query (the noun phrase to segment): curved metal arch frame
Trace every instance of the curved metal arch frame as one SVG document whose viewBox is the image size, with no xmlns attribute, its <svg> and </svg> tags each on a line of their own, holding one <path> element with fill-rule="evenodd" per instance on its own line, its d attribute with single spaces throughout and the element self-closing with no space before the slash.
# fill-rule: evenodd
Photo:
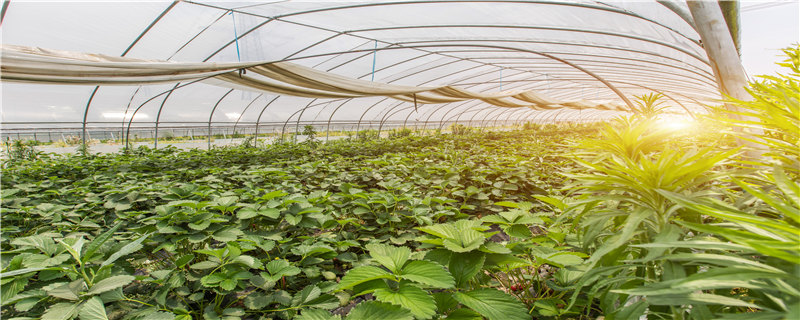
<svg viewBox="0 0 800 320">
<path fill-rule="evenodd" d="M 298 53 L 306 50 L 319 44 L 343 34 L 347 34 L 351 35 L 354 33 L 360 31 L 350 31 L 340 32 L 318 27 L 289 21 L 282 20 L 279 18 L 313 12 L 315 11 L 308 11 L 304 12 L 287 14 L 274 17 L 267 17 L 233 9 L 226 9 L 214 6 L 206 5 L 207 6 L 223 10 L 256 16 L 266 19 L 265 21 L 245 32 L 240 36 L 224 45 L 209 56 L 205 61 L 206 61 L 239 39 L 254 31 L 269 22 L 277 20 L 288 23 L 294 23 L 328 31 L 335 34 L 314 44 L 306 47 L 297 52 L 290 55 L 284 60 L 287 60 Z M 628 12 L 620 11 L 618 9 L 612 10 L 607 10 L 607 8 L 599 8 L 598 9 L 620 13 L 635 17 L 641 18 L 650 22 L 666 28 L 666 27 L 656 22 Z M 650 41 L 650 42 L 654 41 L 660 44 L 670 46 L 668 45 L 655 40 L 649 39 L 639 39 L 637 40 Z M 333 10 L 345 8 L 345 7 L 339 7 L 337 8 L 326 8 L 321 11 Z M 675 47 L 674 49 L 682 52 L 685 54 L 691 55 L 690 53 L 682 51 L 681 49 Z M 557 4 L 559 3 L 545 2 L 541 2 L 541 4 Z M 670 29 L 672 31 L 690 40 L 688 37 Z M 621 34 L 612 34 L 614 35 L 628 37 L 627 35 Z M 575 31 L 589 32 L 590 31 L 576 29 Z M 477 2 L 498 2 L 496 1 L 474 1 Z M 701 58 L 697 58 L 702 62 L 704 62 Z M 582 6 L 587 8 L 592 6 Z M 506 27 L 515 27 L 513 26 L 503 26 Z M 419 28 L 424 26 L 415 26 Z M 630 105 L 629 101 L 625 102 Z M 439 1 L 431 1 L 435 3 Z M 640 37 L 632 37 L 636 39 Z M 624 96 L 622 100 L 626 100 Z M 502 2 L 509 2 L 507 1 L 499 1 Z M 515 0 L 510 2 L 516 2 Z M 410 5 L 412 2 L 408 2 Z M 360 5 L 356 5 L 358 8 Z M 379 40 L 375 39 L 373 40 L 377 41 Z M 390 44 L 390 46 L 394 44 Z M 352 6 L 345 6 L 350 7 Z"/>
<path fill-rule="evenodd" d="M 261 97 L 265 95 L 264 93 L 261 93 L 248 104 L 242 111 L 234 124 L 233 128 L 233 132 L 235 135 L 236 131 L 236 128 L 238 124 L 243 117 L 245 113 L 249 108 L 251 106 Z"/>
<path fill-rule="evenodd" d="M 226 8 L 208 4 L 191 2 L 191 3 L 208 7 L 216 8 L 222 10 L 228 10 L 243 14 L 266 18 L 279 19 L 295 16 L 328 11 L 344 10 L 358 8 L 380 6 L 403 5 L 412 5 L 436 3 L 464 2 L 477 3 L 505 3 L 528 4 L 551 5 L 577 7 L 605 11 L 640 19 L 661 27 L 679 36 L 688 40 L 699 47 L 701 47 L 700 43 L 697 39 L 693 39 L 682 33 L 657 21 L 647 18 L 626 10 L 606 5 L 601 6 L 589 4 L 559 1 L 514 0 L 459 0 L 455 1 L 451 0 L 424 0 L 420 1 L 399 1 L 376 3 L 369 3 L 355 4 L 343 6 L 313 9 L 277 15 L 273 17 L 269 17 L 244 11 L 236 10 L 238 8 Z"/>
<path fill-rule="evenodd" d="M 603 49 L 608 50 L 621 51 L 657 57 L 673 61 L 677 63 L 681 63 L 689 67 L 695 68 L 699 72 L 705 73 L 705 75 L 698 74 L 711 80 L 715 81 L 711 69 L 705 70 L 694 65 L 678 59 L 653 52 L 634 49 L 630 48 L 610 46 L 599 44 L 580 43 L 559 41 L 529 40 L 518 39 L 514 40 L 500 39 L 483 40 L 477 39 L 464 40 L 462 39 L 441 39 L 439 40 L 424 40 L 397 42 L 398 45 L 422 44 L 455 42 L 460 43 L 478 42 L 513 43 L 538 44 L 561 45 Z M 578 53 L 554 52 L 547 51 L 547 53 L 569 55 Z"/>
<path fill-rule="evenodd" d="M 262 115 L 271 104 L 280 98 L 280 96 L 276 96 L 276 97 L 269 101 L 265 106 L 260 112 L 257 118 L 255 125 L 255 133 L 254 133 L 256 141 L 257 143 L 259 132 L 259 125 Z"/>
<path fill-rule="evenodd" d="M 475 69 L 485 67 L 485 65 L 478 65 L 471 68 L 459 70 L 459 71 L 448 74 L 435 78 L 429 80 L 420 84 L 421 85 L 438 80 L 444 78 Z M 379 114 L 379 115 L 384 113 L 384 110 L 387 114 L 395 108 L 399 106 L 404 104 L 404 102 L 399 102 L 393 107 L 388 106 L 383 110 Z M 384 99 L 376 103 L 371 106 L 366 110 L 364 112 L 359 120 L 359 125 L 364 115 L 373 107 L 387 99 Z M 484 72 L 470 77 L 470 78 L 479 77 L 495 71 L 491 70 L 486 72 Z"/>
<path fill-rule="evenodd" d="M 175 0 L 150 23 L 134 40 L 123 52 L 120 56 L 123 57 L 127 55 L 130 51 L 144 36 L 148 32 L 169 12 L 181 1 Z M 88 114 L 91 104 L 94 98 L 100 87 L 96 85 L 88 99 L 88 100 L 84 109 L 84 113 L 82 123 L 82 136 L 81 134 L 82 145 L 85 149 L 86 145 L 87 125 Z M 123 118 L 124 121 L 124 115 Z"/>
<path fill-rule="evenodd" d="M 656 70 L 640 64 L 634 64 L 619 62 L 594 61 L 585 59 L 571 59 L 569 60 L 585 66 L 600 67 L 620 67 L 627 68 L 624 70 L 633 70 L 656 73 L 657 72 L 661 74 L 668 74 L 672 76 L 681 77 L 685 79 L 689 79 L 699 84 L 710 85 L 715 85 L 717 84 L 704 81 L 705 78 L 692 78 L 688 77 L 684 74 L 669 72 L 663 72 L 663 70 Z M 527 65 L 527 62 L 519 61 L 521 62 L 503 62 L 507 65 Z M 537 59 L 532 57 L 517 57 L 512 59 L 529 60 Z M 472 59 L 503 59 L 505 58 L 474 57 Z"/>
<path fill-rule="evenodd" d="M 592 8 L 615 12 L 635 17 L 641 18 L 655 24 L 666 28 L 680 35 L 685 37 L 686 36 L 678 32 L 660 24 L 654 21 L 644 18 L 640 16 L 619 10 L 610 10 L 606 8 L 603 8 L 591 6 L 582 6 L 580 7 Z M 176 4 L 181 1 L 174 1 L 167 10 L 163 11 L 161 16 L 152 22 L 144 32 L 131 44 L 126 52 L 132 48 L 144 34 L 148 31 Z M 255 28 L 251 29 L 248 33 L 258 28 L 271 21 L 277 20 L 279 18 L 302 14 L 307 13 L 314 12 L 314 10 L 310 11 L 289 14 L 271 18 L 269 16 L 264 18 L 268 19 Z M 90 98 L 84 113 L 85 113 L 83 122 L 84 130 L 87 122 L 86 118 L 91 101 L 97 91 L 96 87 Z M 344 7 L 328 8 L 322 9 L 322 11 L 344 9 L 354 6 L 346 6 Z M 233 40 L 216 51 L 209 58 L 215 55 L 236 40 Z M 526 2 L 524 1 L 487 1 L 473 1 L 476 2 Z M 246 12 L 242 12 L 232 9 L 227 10 L 233 12 L 238 12 L 253 15 Z M 543 2 L 539 2 L 542 4 L 557 4 L 559 3 Z M 237 38 L 238 39 L 246 35 L 246 32 Z M 447 2 L 445 1 L 429 1 L 432 2 Z M 338 34 L 330 37 L 331 38 L 338 36 Z M 169 95 L 166 96 L 164 103 L 169 96 Z M 360 7 L 362 5 L 356 5 L 356 7 Z M 562 4 L 565 5 L 574 5 L 572 4 Z M 687 37 L 686 37 L 688 40 L 693 40 Z M 408 4 L 412 4 L 412 2 L 408 2 Z M 325 39 L 319 43 L 326 41 Z M 294 54 L 289 56 L 289 57 L 294 56 Z M 192 41 L 190 40 L 187 44 Z M 308 48 L 315 46 L 313 45 Z M 158 119 L 156 121 L 158 124 Z M 298 118 L 298 123 L 300 120 Z M 302 51 L 307 49 L 303 49 Z M 163 108 L 163 102 L 162 105 Z"/>
<path fill-rule="evenodd" d="M 484 47 L 500 49 L 506 49 L 512 51 L 526 52 L 540 55 L 561 62 L 581 71 L 603 83 L 623 100 L 629 108 L 633 108 L 632 104 L 619 90 L 602 78 L 591 72 L 581 67 L 560 58 L 530 50 L 518 48 L 498 46 L 480 45 L 424 45 L 425 48 L 436 47 Z M 332 55 L 337 55 L 345 53 L 350 53 L 376 50 L 380 51 L 385 50 L 408 49 L 413 49 L 417 47 L 385 47 L 383 48 L 364 50 L 358 50 L 343 52 L 339 52 L 313 55 L 294 59 L 298 59 Z"/>
<path fill-rule="evenodd" d="M 391 30 L 417 29 L 440 28 L 501 28 L 514 29 L 537 30 L 560 31 L 599 34 L 609 36 L 614 36 L 656 44 L 662 46 L 678 51 L 699 61 L 706 65 L 711 63 L 699 55 L 662 41 L 641 37 L 618 33 L 593 30 L 587 30 L 572 28 L 551 27 L 529 26 L 493 25 L 454 25 L 435 25 L 421 26 L 423 25 L 370 28 L 347 31 L 350 34 L 369 32 Z"/>
<path fill-rule="evenodd" d="M 218 100 L 212 109 L 209 115 L 208 126 L 207 143 L 208 141 L 208 150 L 212 149 L 211 148 L 212 130 L 211 126 L 212 124 L 212 119 L 215 111 L 219 105 L 230 93 L 234 91 L 234 89 L 230 89 Z"/>
</svg>

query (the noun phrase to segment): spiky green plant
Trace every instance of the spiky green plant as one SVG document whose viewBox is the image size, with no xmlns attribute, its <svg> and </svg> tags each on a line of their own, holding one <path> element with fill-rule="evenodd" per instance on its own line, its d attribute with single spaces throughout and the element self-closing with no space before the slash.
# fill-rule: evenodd
<svg viewBox="0 0 800 320">
<path fill-rule="evenodd" d="M 654 119 L 658 117 L 668 106 L 664 106 L 663 95 L 659 93 L 651 93 L 647 94 L 644 94 L 640 96 L 634 96 L 638 100 L 634 100 L 636 107 L 632 111 L 636 117 L 644 119 Z"/>
</svg>

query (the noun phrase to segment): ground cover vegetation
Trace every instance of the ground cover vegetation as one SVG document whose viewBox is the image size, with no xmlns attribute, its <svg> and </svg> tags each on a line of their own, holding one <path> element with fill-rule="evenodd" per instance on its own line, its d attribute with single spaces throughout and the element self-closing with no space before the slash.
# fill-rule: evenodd
<svg viewBox="0 0 800 320">
<path fill-rule="evenodd" d="M 800 313 L 800 212 L 799 132 L 800 50 L 789 49 L 784 64 L 788 73 L 750 84 L 755 101 L 730 101 L 741 107 L 737 115 L 722 111 L 700 118 L 694 130 L 663 128 L 658 95 L 639 97 L 640 113 L 603 125 L 527 125 L 522 131 L 482 132 L 461 128 L 449 134 L 425 135 L 399 130 L 386 139 L 367 135 L 324 143 L 316 139 L 204 150 L 133 148 L 122 154 L 61 156 L 34 154 L 10 157 L 3 165 L 0 296 L 3 319 L 491 319 L 637 319 L 644 315 L 649 319 L 791 319 Z M 763 146 L 762 157 L 747 157 L 737 138 Z"/>
</svg>

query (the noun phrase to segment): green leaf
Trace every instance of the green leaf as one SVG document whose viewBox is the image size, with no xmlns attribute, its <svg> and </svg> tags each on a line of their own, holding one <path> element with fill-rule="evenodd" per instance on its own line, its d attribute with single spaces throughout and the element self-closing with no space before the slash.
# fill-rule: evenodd
<svg viewBox="0 0 800 320">
<path fill-rule="evenodd" d="M 195 257 L 193 254 L 187 254 L 182 256 L 175 261 L 175 264 L 177 268 L 182 268 L 188 263 L 192 261 Z"/>
<path fill-rule="evenodd" d="M 411 250 L 406 247 L 398 247 L 382 244 L 369 244 L 365 246 L 368 251 L 369 249 L 370 256 L 379 263 L 394 273 L 398 273 L 399 271 L 411 256 Z"/>
<path fill-rule="evenodd" d="M 79 300 L 78 293 L 84 289 L 84 283 L 82 279 L 67 283 L 62 284 L 64 285 L 57 286 L 47 291 L 47 294 L 54 297 L 75 301 Z"/>
<path fill-rule="evenodd" d="M 691 305 L 698 304 L 696 305 L 716 304 L 728 306 L 735 306 L 755 308 L 761 308 L 758 306 L 738 299 L 717 295 L 705 293 L 690 293 L 688 294 L 651 296 L 648 300 L 649 304 L 654 305 Z"/>
<path fill-rule="evenodd" d="M 390 273 L 380 268 L 372 266 L 362 266 L 354 268 L 347 272 L 338 285 L 337 290 L 347 289 L 359 284 L 373 280 L 380 279 L 394 279 L 394 276 Z"/>
<path fill-rule="evenodd" d="M 22 265 L 26 268 L 46 268 L 58 265 L 70 259 L 70 254 L 59 254 L 53 257 L 43 254 L 22 254 L 23 258 Z"/>
<path fill-rule="evenodd" d="M 238 283 L 239 282 L 234 279 L 226 279 L 219 283 L 219 287 L 223 289 L 224 290 L 230 291 L 235 289 Z"/>
<path fill-rule="evenodd" d="M 503 230 L 510 236 L 525 239 L 532 237 L 532 233 L 529 228 L 525 225 L 519 224 L 515 224 Z"/>
<path fill-rule="evenodd" d="M 502 292 L 496 289 L 478 289 L 473 291 L 463 292 L 456 292 L 454 298 L 464 305 L 476 311 L 489 320 L 530 320 L 532 316 L 528 314 L 525 305 L 510 295 Z"/>
<path fill-rule="evenodd" d="M 455 280 L 456 287 L 465 287 L 469 280 L 470 280 L 477 274 L 478 274 L 483 267 L 486 258 L 484 252 L 477 252 L 459 253 L 454 253 L 451 257 L 449 265 L 449 270 Z"/>
<path fill-rule="evenodd" d="M 501 201 L 499 202 L 495 202 L 494 205 L 506 207 L 511 208 L 518 208 L 521 206 L 517 203 L 508 201 Z"/>
<path fill-rule="evenodd" d="M 615 315 L 614 319 L 638 319 L 644 314 L 647 309 L 648 305 L 647 301 L 641 300 L 630 305 L 624 307 L 619 310 Z"/>
<path fill-rule="evenodd" d="M 272 302 L 271 298 L 263 293 L 259 292 L 254 292 L 247 296 L 244 300 L 244 306 L 249 309 L 254 310 L 262 309 Z"/>
<path fill-rule="evenodd" d="M 418 261 L 411 261 L 403 268 L 398 276 L 404 279 L 414 281 L 429 286 L 437 288 L 451 288 L 456 284 L 453 276 L 440 265 L 432 261 L 420 260 Z"/>
<path fill-rule="evenodd" d="M 2 273 L 0 273 L 0 278 L 6 278 L 28 273 L 32 272 L 36 272 L 44 270 L 51 270 L 56 268 L 24 268 L 22 269 L 14 270 Z"/>
<path fill-rule="evenodd" d="M 200 270 L 205 270 L 217 267 L 219 264 L 219 262 L 211 261 L 209 260 L 205 260 L 207 261 L 202 261 L 191 265 L 190 267 L 191 269 Z"/>
<path fill-rule="evenodd" d="M 544 258 L 545 262 L 554 266 L 561 268 L 568 266 L 577 265 L 581 264 L 584 260 L 580 256 L 575 253 L 571 252 L 558 252 Z"/>
<path fill-rule="evenodd" d="M 620 232 L 618 232 L 617 238 L 613 241 L 607 242 L 601 245 L 592 255 L 589 259 L 590 268 L 594 266 L 599 260 L 612 251 L 628 243 L 629 241 L 639 229 L 639 224 L 652 214 L 650 210 L 642 208 L 631 213 L 627 218 L 624 226 Z"/>
<path fill-rule="evenodd" d="M 341 320 L 341 316 L 337 315 L 333 315 L 329 312 L 325 310 L 319 309 L 303 309 L 300 315 L 293 319 L 300 320 Z"/>
<path fill-rule="evenodd" d="M 65 303 L 61 302 L 63 303 L 58 303 L 51 306 L 42 314 L 41 320 L 66 320 L 73 319 L 77 313 L 80 303 Z"/>
<path fill-rule="evenodd" d="M 373 301 L 365 301 L 360 303 L 354 308 L 351 311 L 346 318 L 346 320 L 375 320 L 379 319 L 404 320 L 413 320 L 413 315 L 407 310 L 395 305 Z"/>
<path fill-rule="evenodd" d="M 118 276 L 113 276 L 102 280 L 96 283 L 91 287 L 87 293 L 89 295 L 94 295 L 98 294 L 124 286 L 132 282 L 136 277 L 129 275 L 120 275 Z"/>
<path fill-rule="evenodd" d="M 83 237 L 79 237 L 72 246 L 60 239 L 56 240 L 58 242 L 69 252 L 78 263 L 80 265 L 82 265 L 81 253 L 85 240 Z"/>
<path fill-rule="evenodd" d="M 275 281 L 279 280 L 282 276 L 293 276 L 299 274 L 301 270 L 298 268 L 292 265 L 287 261 L 282 259 L 270 261 L 266 266 L 266 270 L 271 274 L 267 277 L 264 278 L 270 281 Z"/>
<path fill-rule="evenodd" d="M 84 262 L 91 258 L 92 255 L 107 241 L 114 235 L 114 233 L 124 224 L 120 222 L 115 225 L 110 229 L 104 232 L 93 239 L 89 244 L 86 249 L 83 256 Z"/>
<path fill-rule="evenodd" d="M 223 274 L 219 273 L 212 273 L 201 278 L 201 284 L 208 287 L 216 287 L 219 283 L 223 281 L 228 278 Z"/>
<path fill-rule="evenodd" d="M 436 314 L 436 306 L 433 297 L 423 290 L 415 286 L 410 285 L 407 283 L 401 283 L 397 291 L 387 288 L 377 289 L 373 292 L 377 300 L 401 306 L 409 310 L 419 319 L 429 319 Z"/>
<path fill-rule="evenodd" d="M 127 255 L 135 252 L 139 250 L 143 247 L 141 243 L 151 234 L 145 234 L 136 240 L 129 243 L 124 246 L 118 251 L 113 254 L 102 263 L 101 266 L 109 265 L 113 263 L 120 258 Z"/>
<path fill-rule="evenodd" d="M 106 312 L 102 299 L 96 296 L 90 299 L 84 303 L 80 310 L 79 315 L 80 320 L 107 320 L 109 319 Z"/>
<path fill-rule="evenodd" d="M 473 310 L 465 308 L 461 308 L 453 311 L 447 315 L 446 320 L 482 320 L 484 319 L 480 314 Z"/>
<path fill-rule="evenodd" d="M 293 297 L 291 305 L 297 307 L 304 305 L 308 302 L 315 299 L 320 296 L 321 290 L 317 286 L 312 284 L 305 287 Z"/>
<path fill-rule="evenodd" d="M 229 242 L 237 240 L 239 236 L 240 236 L 244 233 L 237 228 L 233 227 L 226 227 L 215 232 L 210 236 L 215 240 L 222 242 Z"/>
</svg>

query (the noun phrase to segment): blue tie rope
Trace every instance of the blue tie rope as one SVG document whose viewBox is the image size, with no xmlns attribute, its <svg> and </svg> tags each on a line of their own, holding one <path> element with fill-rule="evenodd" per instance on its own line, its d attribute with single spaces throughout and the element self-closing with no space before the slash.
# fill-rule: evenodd
<svg viewBox="0 0 800 320">
<path fill-rule="evenodd" d="M 240 48 L 239 50 L 238 36 L 236 28 L 235 17 L 233 14 L 234 12 L 232 11 L 228 14 L 232 16 L 234 29 L 235 41 L 237 56 L 238 61 L 240 61 L 241 63 Z"/>
<path fill-rule="evenodd" d="M 372 68 L 371 81 L 374 81 L 375 68 L 376 62 L 376 56 L 377 48 L 378 44 L 376 39 L 375 42 L 375 49 L 373 52 L 373 63 Z"/>
</svg>

